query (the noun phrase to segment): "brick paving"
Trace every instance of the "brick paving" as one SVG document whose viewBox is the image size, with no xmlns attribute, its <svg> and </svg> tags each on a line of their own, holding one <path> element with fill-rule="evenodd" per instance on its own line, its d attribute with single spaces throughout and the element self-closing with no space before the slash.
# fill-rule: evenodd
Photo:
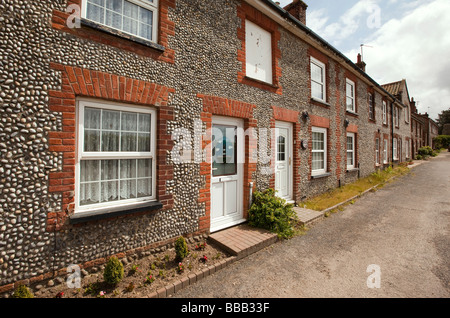
<svg viewBox="0 0 450 318">
<path fill-rule="evenodd" d="M 248 225 L 244 224 L 214 233 L 210 235 L 209 239 L 223 248 L 239 259 L 247 256 L 259 250 L 276 242 L 277 240 L 277 235 L 268 231 L 251 227 Z"/>
</svg>

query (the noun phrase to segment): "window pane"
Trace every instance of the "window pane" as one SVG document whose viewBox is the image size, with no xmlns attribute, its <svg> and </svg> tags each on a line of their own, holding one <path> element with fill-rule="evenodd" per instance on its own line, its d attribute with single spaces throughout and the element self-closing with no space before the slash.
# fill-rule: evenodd
<svg viewBox="0 0 450 318">
<path fill-rule="evenodd" d="M 143 113 L 139 114 L 139 131 L 141 132 L 145 132 L 150 133 L 151 129 L 151 114 L 141 114 Z"/>
<path fill-rule="evenodd" d="M 118 132 L 103 131 L 102 134 L 102 144 L 101 151 L 106 152 L 118 152 L 119 150 L 119 141 L 120 133 Z"/>
<path fill-rule="evenodd" d="M 137 177 L 140 178 L 147 177 L 151 177 L 152 175 L 152 160 L 150 159 L 145 159 L 141 160 L 138 160 L 138 170 Z"/>
<path fill-rule="evenodd" d="M 139 6 L 137 6 L 137 5 L 125 0 L 124 3 L 124 15 L 127 17 L 134 18 L 132 19 L 138 20 L 139 16 Z"/>
<path fill-rule="evenodd" d="M 138 150 L 137 147 L 137 133 L 127 132 L 125 132 L 121 134 L 121 151 L 126 152 L 135 152 Z"/>
<path fill-rule="evenodd" d="M 122 15 L 116 13 L 109 10 L 106 10 L 106 17 L 105 24 L 108 26 L 121 30 L 122 28 Z"/>
<path fill-rule="evenodd" d="M 349 166 L 353 166 L 353 153 L 351 152 L 347 152 L 347 165 Z"/>
<path fill-rule="evenodd" d="M 213 130 L 213 143 L 212 148 L 213 154 L 213 176 L 228 175 L 237 174 L 237 163 L 235 159 L 237 146 L 235 132 L 236 134 L 236 127 L 214 125 Z"/>
<path fill-rule="evenodd" d="M 138 179 L 137 190 L 138 195 L 137 195 L 139 198 L 144 197 L 152 196 L 152 189 L 151 182 L 151 178 L 146 178 L 144 179 Z"/>
<path fill-rule="evenodd" d="M 324 134 L 322 133 L 317 132 L 313 132 L 313 150 L 324 150 Z"/>
<path fill-rule="evenodd" d="M 87 12 L 87 19 L 103 24 L 104 24 L 104 19 L 105 11 L 104 7 L 96 6 L 98 5 L 91 4 L 91 2 L 101 2 L 99 1 L 90 1 L 89 3 L 88 1 Z"/>
<path fill-rule="evenodd" d="M 85 182 L 98 181 L 100 176 L 99 163 L 99 161 L 91 160 L 87 160 L 85 161 L 81 161 L 80 164 L 80 182 Z"/>
<path fill-rule="evenodd" d="M 125 179 L 136 178 L 137 174 L 136 176 L 137 169 L 136 171 L 136 164 L 137 160 L 133 159 L 129 160 L 121 160 L 120 163 L 120 177 L 121 179 Z"/>
<path fill-rule="evenodd" d="M 100 198 L 99 183 L 84 183 L 80 184 L 80 197 L 79 204 L 82 206 L 99 203 L 100 202 Z"/>
<path fill-rule="evenodd" d="M 123 200 L 137 198 L 137 181 L 138 180 L 134 179 L 133 180 L 121 181 L 120 184 L 120 199 Z"/>
<path fill-rule="evenodd" d="M 285 161 L 286 159 L 286 146 L 285 141 L 286 141 L 285 137 L 281 136 L 279 136 L 278 139 L 278 147 L 277 152 L 278 150 L 278 156 L 277 154 L 278 161 Z"/>
<path fill-rule="evenodd" d="M 117 160 L 102 160 L 101 163 L 101 180 L 114 180 L 118 179 L 118 165 L 119 161 Z"/>
<path fill-rule="evenodd" d="M 325 168 L 324 153 L 322 152 L 316 152 L 312 154 L 312 170 L 321 170 Z"/>
<path fill-rule="evenodd" d="M 100 131 L 92 130 L 85 130 L 84 137 L 84 151 L 89 152 L 98 152 L 100 149 Z"/>
<path fill-rule="evenodd" d="M 118 199 L 118 181 L 111 181 L 107 182 L 102 182 L 101 185 L 101 202 L 106 202 L 117 201 Z"/>
<path fill-rule="evenodd" d="M 110 0 L 106 1 L 106 8 L 115 12 L 118 13 L 122 14 L 123 5 L 122 7 L 123 0 Z"/>
<path fill-rule="evenodd" d="M 84 111 L 84 125 L 85 129 L 100 129 L 101 127 L 101 109 L 90 108 L 86 107 Z"/>
<path fill-rule="evenodd" d="M 151 136 L 148 132 L 148 134 L 139 133 L 138 138 L 138 151 L 141 152 L 150 152 L 151 150 Z"/>
<path fill-rule="evenodd" d="M 323 85 L 319 84 L 315 82 L 313 82 L 311 83 L 312 97 L 322 100 L 324 99 L 324 96 Z"/>
<path fill-rule="evenodd" d="M 353 137 L 347 137 L 347 150 L 349 151 L 353 150 Z"/>
<path fill-rule="evenodd" d="M 102 129 L 105 130 L 119 130 L 120 128 L 120 112 L 118 111 L 104 110 L 102 112 Z"/>
<path fill-rule="evenodd" d="M 311 79 L 316 82 L 321 83 L 323 83 L 323 69 L 317 65 L 313 63 L 311 63 Z"/>
</svg>

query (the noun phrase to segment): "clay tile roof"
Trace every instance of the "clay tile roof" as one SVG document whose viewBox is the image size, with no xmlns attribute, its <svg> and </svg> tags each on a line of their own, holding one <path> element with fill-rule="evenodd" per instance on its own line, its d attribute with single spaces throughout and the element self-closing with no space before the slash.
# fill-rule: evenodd
<svg viewBox="0 0 450 318">
<path fill-rule="evenodd" d="M 398 96 L 401 93 L 404 80 L 400 80 L 402 81 L 399 81 L 382 85 L 381 86 L 389 93 L 394 96 Z"/>
</svg>

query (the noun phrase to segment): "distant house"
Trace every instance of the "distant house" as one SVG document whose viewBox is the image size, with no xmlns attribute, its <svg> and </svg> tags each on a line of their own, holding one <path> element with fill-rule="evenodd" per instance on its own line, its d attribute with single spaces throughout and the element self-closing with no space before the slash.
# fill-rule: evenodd
<svg viewBox="0 0 450 318">
<path fill-rule="evenodd" d="M 382 87 L 396 98 L 391 109 L 392 114 L 391 133 L 393 153 L 392 161 L 396 162 L 400 162 L 408 160 L 412 158 L 411 126 L 411 110 L 409 94 L 405 78 L 403 80 L 382 85 Z"/>
</svg>

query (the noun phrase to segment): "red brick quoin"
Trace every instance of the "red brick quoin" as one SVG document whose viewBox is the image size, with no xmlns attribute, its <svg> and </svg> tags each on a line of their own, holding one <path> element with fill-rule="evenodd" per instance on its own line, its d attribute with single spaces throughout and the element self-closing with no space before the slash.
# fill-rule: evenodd
<svg viewBox="0 0 450 318">
<path fill-rule="evenodd" d="M 206 125 L 206 132 L 212 128 L 212 115 L 225 116 L 244 119 L 244 130 L 248 131 L 257 127 L 257 121 L 253 116 L 253 111 L 256 107 L 255 105 L 219 97 L 198 94 L 197 97 L 202 99 L 203 103 L 203 111 L 201 114 L 201 119 Z M 199 218 L 199 232 L 208 232 L 210 228 L 211 195 L 210 191 L 211 183 L 211 153 L 208 151 L 206 161 L 200 164 L 200 175 L 204 176 L 205 180 L 205 186 L 200 190 L 198 202 L 205 204 L 205 216 Z M 246 138 L 245 143 L 244 187 L 244 194 L 243 198 L 244 206 L 244 218 L 247 217 L 249 197 L 249 185 L 253 179 L 253 175 L 257 167 L 256 160 L 252 157 L 255 153 L 257 149 L 257 144 L 255 138 Z M 210 140 L 207 137 L 202 140 L 202 151 L 208 148 Z"/>
<path fill-rule="evenodd" d="M 166 193 L 166 180 L 173 179 L 173 165 L 166 163 L 166 151 L 172 149 L 173 145 L 171 135 L 167 133 L 167 122 L 174 119 L 172 107 L 168 106 L 169 94 L 174 93 L 174 89 L 168 88 L 154 83 L 96 71 L 60 65 L 52 63 L 51 67 L 61 73 L 62 79 L 62 91 L 49 90 L 49 111 L 62 113 L 62 130 L 49 132 L 49 151 L 62 154 L 63 164 L 60 170 L 49 173 L 49 193 L 60 193 L 62 197 L 61 208 L 59 212 L 48 212 L 47 231 L 58 231 L 62 229 L 70 215 L 74 213 L 75 178 L 76 138 L 76 97 L 88 97 L 100 99 L 155 107 L 158 113 L 157 128 L 157 198 L 163 205 L 163 209 L 170 209 L 173 204 L 173 196 Z"/>
</svg>

